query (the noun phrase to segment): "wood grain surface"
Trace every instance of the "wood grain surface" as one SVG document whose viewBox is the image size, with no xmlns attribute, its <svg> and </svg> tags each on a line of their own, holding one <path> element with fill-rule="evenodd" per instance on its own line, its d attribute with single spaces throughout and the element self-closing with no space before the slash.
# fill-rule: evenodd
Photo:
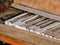
<svg viewBox="0 0 60 45">
<path fill-rule="evenodd" d="M 60 0 L 14 0 L 14 2 L 20 4 L 33 8 L 44 11 L 52 13 L 58 15 L 60 15 Z"/>
<path fill-rule="evenodd" d="M 7 43 L 13 45 L 34 45 L 32 43 L 26 42 L 22 40 L 20 40 L 7 36 L 3 34 L 0 34 L 0 41 L 3 41 L 3 43 Z"/>
<path fill-rule="evenodd" d="M 23 44 L 24 43 L 24 45 L 26 44 L 26 45 L 30 43 L 33 43 L 29 45 L 34 45 L 35 44 L 35 45 L 60 45 L 60 41 L 54 40 L 49 38 L 46 38 L 45 36 L 40 35 L 32 33 L 26 31 L 28 31 L 20 30 L 13 27 L 9 27 L 10 26 L 2 25 L 2 24 L 0 24 L 0 40 L 5 40 L 6 42 L 9 41 L 10 43 L 14 44 L 14 45 L 17 44 L 18 45 L 18 44 Z M 12 38 L 9 38 L 9 37 L 4 37 L 4 36 L 2 36 L 1 34 L 7 35 L 8 36 L 12 37 Z M 26 44 L 26 42 L 30 42 Z M 14 40 L 15 37 L 16 41 Z M 21 40 L 24 40 L 21 42 Z M 20 41 L 21 43 L 18 43 Z M 3 39 L 2 37 L 4 37 Z M 25 41 L 25 42 L 22 42 Z M 18 41 L 17 41 L 18 40 Z M 10 41 L 11 41 L 11 42 Z M 18 44 L 17 44 L 18 43 Z"/>
</svg>

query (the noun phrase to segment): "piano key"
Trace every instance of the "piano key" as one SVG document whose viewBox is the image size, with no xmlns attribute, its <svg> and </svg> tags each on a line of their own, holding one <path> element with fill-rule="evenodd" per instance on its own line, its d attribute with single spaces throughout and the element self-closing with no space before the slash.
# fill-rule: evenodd
<svg viewBox="0 0 60 45">
<path fill-rule="evenodd" d="M 25 21 L 22 22 L 22 20 L 24 20 L 24 19 L 20 19 L 18 21 L 14 22 L 14 24 L 17 24 L 17 25 L 22 25 L 22 24 L 25 24 Z M 31 15 L 29 18 L 33 17 L 33 15 Z M 25 18 L 26 19 L 26 18 Z M 27 18 L 28 19 L 28 18 Z"/>
<path fill-rule="evenodd" d="M 27 28 L 20 27 L 19 25 L 14 25 L 14 27 L 20 29 L 24 30 L 29 31 Z"/>
<path fill-rule="evenodd" d="M 13 22 L 13 21 L 16 22 L 17 20 L 21 20 L 22 18 L 22 23 L 25 19 L 26 20 L 31 17 L 33 16 L 35 16 L 29 13 L 24 13 L 20 15 L 22 15 L 23 16 L 19 16 L 15 19 L 10 21 Z"/>
<path fill-rule="evenodd" d="M 50 30 L 55 31 L 55 30 L 60 28 L 60 23 L 57 24 L 59 25 L 54 26 L 50 29 L 47 30 Z"/>
<path fill-rule="evenodd" d="M 45 27 L 55 22 L 54 20 L 51 20 L 45 23 L 40 25 L 41 28 Z"/>
<path fill-rule="evenodd" d="M 33 31 L 37 32 L 41 32 L 40 33 L 44 32 L 53 27 L 60 24 L 59 22 L 56 22 L 52 24 L 43 28 L 38 28 L 35 30 Z M 38 25 L 38 27 L 39 27 L 39 26 Z"/>
<path fill-rule="evenodd" d="M 60 27 L 57 27 L 51 30 L 52 31 L 57 32 L 55 31 L 60 30 Z"/>
<path fill-rule="evenodd" d="M 5 21 L 5 24 L 8 25 L 10 25 L 7 23 L 12 23 L 16 22 L 19 18 L 20 17 L 24 16 L 25 15 L 29 13 L 24 13 L 22 14 L 21 14 L 15 17 Z"/>
<path fill-rule="evenodd" d="M 40 22 L 46 19 L 46 17 L 42 17 L 42 18 L 33 24 L 31 25 L 35 25 Z"/>
<path fill-rule="evenodd" d="M 26 21 L 20 22 L 24 19 L 20 20 L 17 21 L 13 23 L 15 24 L 22 25 L 23 24 L 27 24 L 25 22 L 29 20 L 30 19 L 24 20 Z M 30 18 L 34 17 L 32 16 L 28 17 Z M 38 16 L 33 16 L 36 17 Z"/>
<path fill-rule="evenodd" d="M 34 25 L 34 26 L 29 27 L 29 29 L 34 31 L 38 29 L 42 29 L 38 26 Z"/>
<path fill-rule="evenodd" d="M 37 17 L 31 20 L 26 22 L 27 23 L 29 23 L 36 20 L 37 19 L 43 17 L 39 15 Z"/>
<path fill-rule="evenodd" d="M 51 24 L 41 29 L 46 30 L 47 30 L 56 26 L 60 24 L 59 22 L 55 22 Z"/>
<path fill-rule="evenodd" d="M 36 20 L 29 23 L 24 24 L 23 26 L 26 27 L 32 26 L 40 21 L 44 20 L 45 18 L 46 17 L 42 17 L 37 19 Z"/>
<path fill-rule="evenodd" d="M 21 14 L 21 16 L 16 16 L 18 17 L 13 20 L 10 21 L 13 23 L 17 21 L 17 20 L 26 18 L 31 15 L 28 14 L 30 13 L 25 13 Z"/>
<path fill-rule="evenodd" d="M 35 23 L 36 23 L 42 18 L 39 18 L 31 22 L 24 24 L 24 26 L 28 27 Z"/>
<path fill-rule="evenodd" d="M 58 34 L 60 34 L 60 26 L 55 32 Z"/>
<path fill-rule="evenodd" d="M 32 20 L 33 20 L 38 17 L 38 15 L 34 15 L 36 16 L 29 18 L 31 19 L 29 19 L 24 22 L 28 22 Z"/>
<path fill-rule="evenodd" d="M 49 29 L 43 33 L 45 33 L 45 34 L 49 35 L 58 39 L 60 39 L 60 35 L 59 37 L 60 33 L 60 27 L 59 29 L 60 25 L 60 24 L 53 27 L 54 28 Z"/>
<path fill-rule="evenodd" d="M 55 31 L 60 30 L 60 27 L 56 28 L 51 31 L 57 32 Z"/>
<path fill-rule="evenodd" d="M 35 15 L 29 14 L 29 16 L 28 17 L 24 17 L 24 19 L 20 22 L 24 22 L 24 21 L 29 19 Z"/>
<path fill-rule="evenodd" d="M 44 20 L 36 24 L 36 26 L 40 26 L 40 25 L 49 21 L 51 19 L 48 19 Z"/>
</svg>

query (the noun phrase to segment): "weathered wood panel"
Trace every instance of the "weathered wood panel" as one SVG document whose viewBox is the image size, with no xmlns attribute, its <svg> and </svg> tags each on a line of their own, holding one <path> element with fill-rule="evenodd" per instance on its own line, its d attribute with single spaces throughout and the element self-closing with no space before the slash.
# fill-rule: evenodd
<svg viewBox="0 0 60 45">
<path fill-rule="evenodd" d="M 59 15 L 60 15 L 60 0 L 15 0 L 15 3 L 17 3 L 28 6 L 29 7 L 30 7 L 41 10 L 52 13 Z"/>
</svg>

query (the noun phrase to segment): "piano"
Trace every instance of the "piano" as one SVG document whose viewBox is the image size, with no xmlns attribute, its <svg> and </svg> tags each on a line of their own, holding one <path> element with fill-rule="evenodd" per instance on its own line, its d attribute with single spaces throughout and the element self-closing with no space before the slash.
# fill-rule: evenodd
<svg viewBox="0 0 60 45">
<path fill-rule="evenodd" d="M 40 2 L 40 0 L 37 0 L 39 1 L 36 0 L 36 1 L 34 4 L 36 3 L 36 7 L 34 7 L 31 5 L 29 6 L 30 3 L 28 4 L 25 3 L 30 1 L 25 0 L 27 1 L 25 2 L 21 0 L 14 0 L 14 1 L 9 8 L 6 9 L 0 12 L 0 24 L 1 22 L 0 26 L 1 24 L 0 29 L 1 27 L 0 33 L 11 37 L 14 38 L 20 39 L 26 41 L 25 44 L 27 42 L 31 44 L 32 45 L 41 45 L 39 44 L 44 45 L 48 45 L 53 44 L 51 45 L 55 44 L 53 45 L 59 45 L 60 43 L 60 35 L 59 37 L 60 33 L 60 21 L 59 12 L 58 14 L 56 10 L 56 12 L 55 14 L 54 10 L 53 11 L 52 13 L 51 9 L 52 11 L 52 8 L 50 8 L 51 10 L 48 9 L 49 10 L 45 9 L 43 11 L 43 6 L 41 3 L 40 5 L 42 5 L 42 6 L 38 7 L 40 8 L 35 8 L 39 6 L 37 6 L 38 2 L 37 4 L 38 1 Z M 47 44 L 45 44 L 41 43 L 43 42 Z M 60 8 L 56 9 L 57 10 L 59 11 L 58 9 Z M 35 1 L 33 0 L 32 0 L 33 2 Z M 56 7 L 53 7 L 53 10 L 54 8 Z M 45 4 L 44 6 L 46 6 Z M 28 45 L 27 43 L 26 45 Z"/>
</svg>

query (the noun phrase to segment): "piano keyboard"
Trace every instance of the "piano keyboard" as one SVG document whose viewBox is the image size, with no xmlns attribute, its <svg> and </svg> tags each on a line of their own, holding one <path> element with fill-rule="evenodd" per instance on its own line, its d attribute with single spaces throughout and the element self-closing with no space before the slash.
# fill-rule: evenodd
<svg viewBox="0 0 60 45">
<path fill-rule="evenodd" d="M 10 19 L 6 21 L 5 22 L 6 25 L 13 26 L 17 28 L 21 29 L 32 32 L 37 32 L 41 33 L 49 29 L 49 28 L 53 28 L 52 27 L 57 25 L 60 24 L 60 22 L 56 20 L 52 19 L 42 16 L 30 13 L 26 12 L 27 13 L 24 13 L 15 17 Z"/>
<path fill-rule="evenodd" d="M 60 33 L 60 25 L 59 25 L 52 27 L 52 28 L 47 30 L 47 31 L 44 32 L 45 35 L 49 36 L 49 38 L 51 38 L 55 39 L 60 40 L 60 35 L 59 37 Z"/>
<path fill-rule="evenodd" d="M 4 12 L 0 12 L 0 19 L 4 21 L 14 17 L 25 12 L 26 11 L 20 10 L 12 7 L 10 8 L 5 10 Z"/>
<path fill-rule="evenodd" d="M 1 14 L 0 19 L 1 24 L 3 22 L 7 25 L 12 26 L 16 28 L 24 30 L 38 34 L 40 34 L 47 37 L 51 38 L 55 39 L 59 38 L 57 39 L 60 40 L 60 36 L 58 36 L 60 33 L 60 21 L 50 18 L 40 15 L 39 15 L 32 13 L 19 9 L 13 8 L 12 7 L 8 9 L 3 13 L 0 13 Z M 7 12 L 8 12 L 8 13 L 7 14 Z M 55 38 L 53 38 L 53 37 L 54 37 Z"/>
</svg>

